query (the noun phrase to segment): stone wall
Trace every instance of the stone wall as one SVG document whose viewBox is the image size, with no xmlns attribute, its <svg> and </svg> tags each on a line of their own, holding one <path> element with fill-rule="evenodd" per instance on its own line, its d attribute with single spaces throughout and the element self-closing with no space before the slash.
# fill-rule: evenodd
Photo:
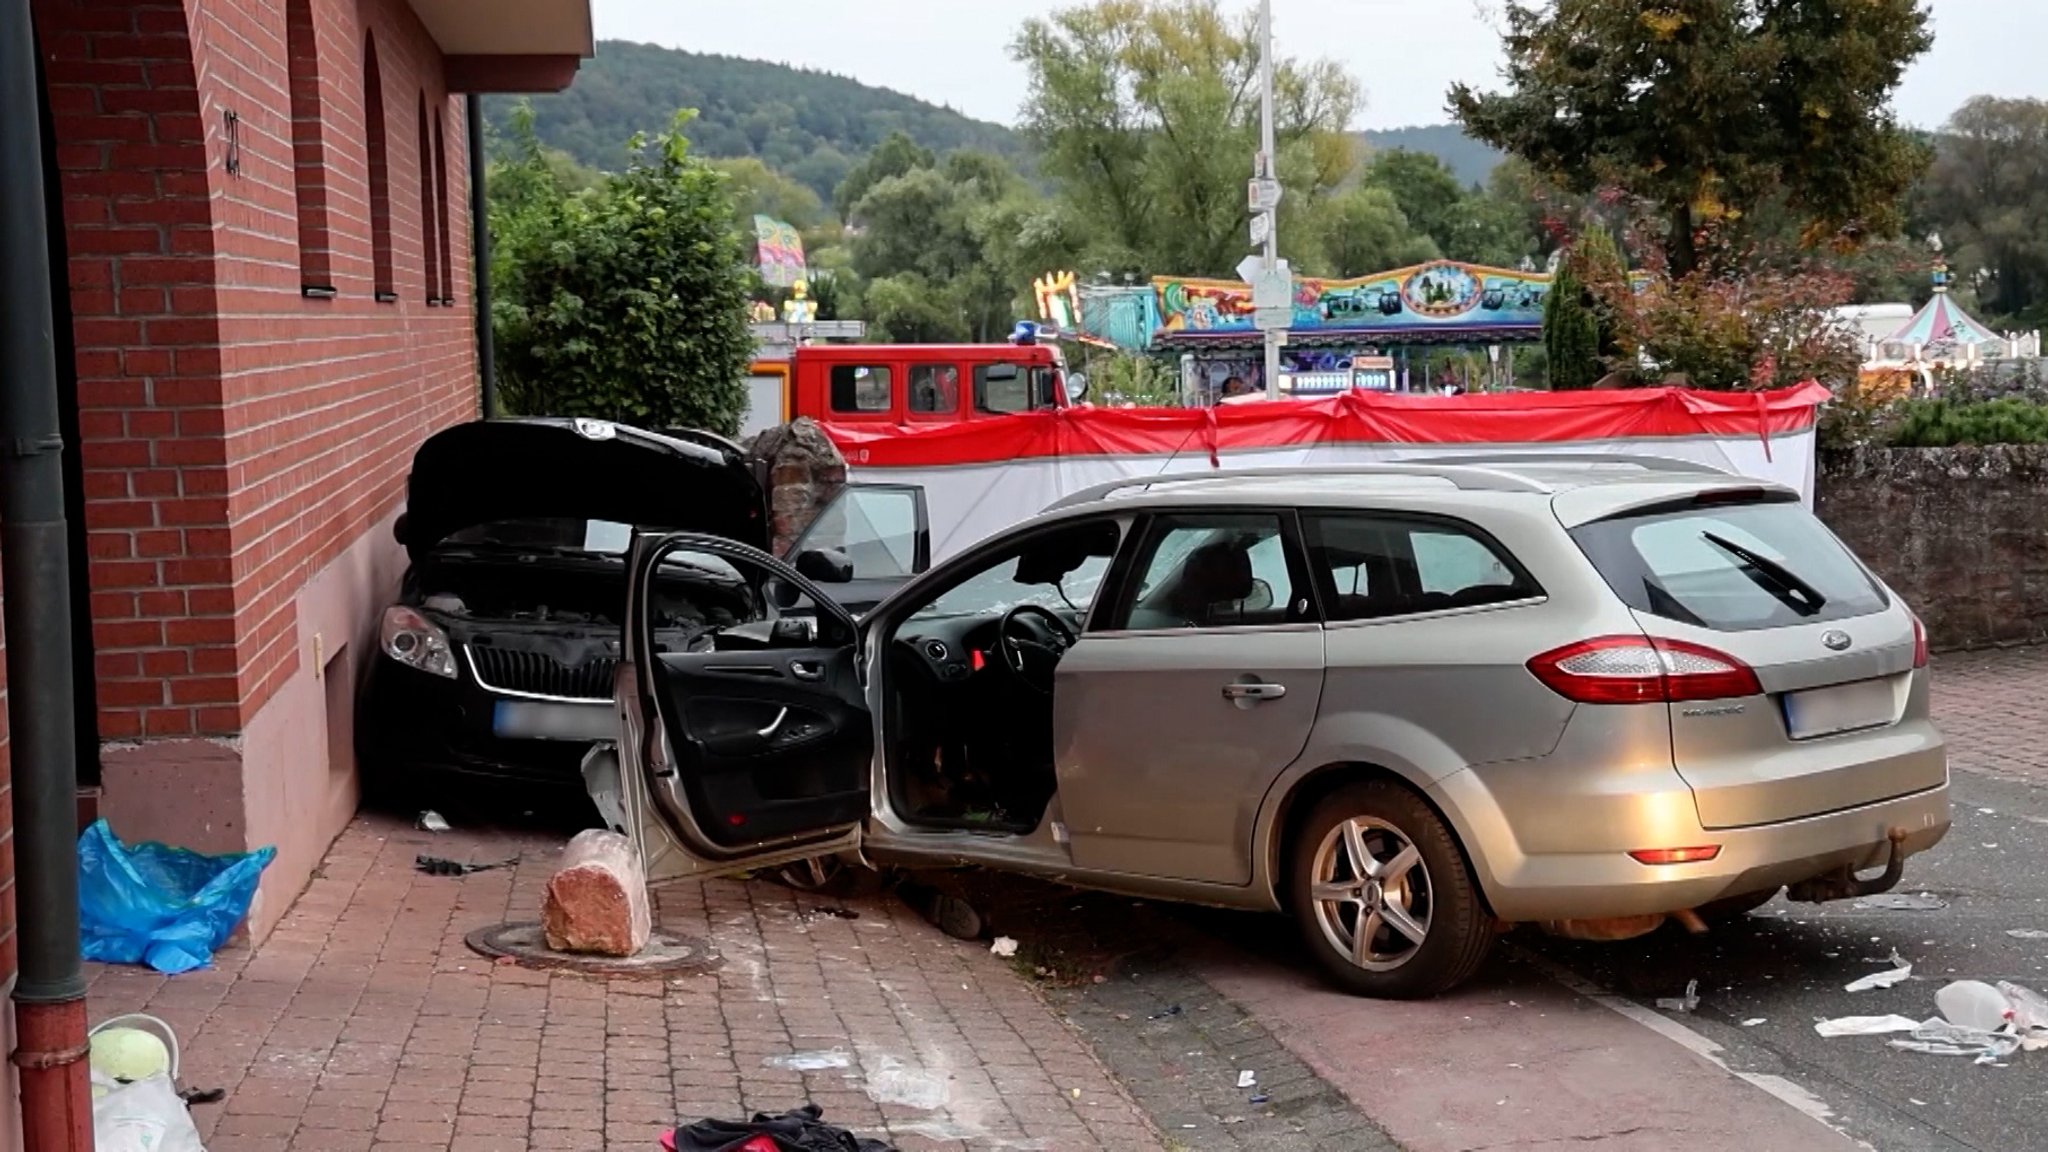
<svg viewBox="0 0 2048 1152">
<path fill-rule="evenodd" d="M 1822 453 L 1818 466 L 1816 512 L 1923 617 L 1936 650 L 2048 641 L 2048 446 L 1995 446 L 1934 449 L 1858 449 Z"/>
<path fill-rule="evenodd" d="M 814 420 L 804 416 L 791 423 L 766 430 L 747 449 L 751 458 L 766 463 L 769 476 L 773 550 L 780 557 L 820 512 L 848 483 L 844 459 Z"/>
</svg>

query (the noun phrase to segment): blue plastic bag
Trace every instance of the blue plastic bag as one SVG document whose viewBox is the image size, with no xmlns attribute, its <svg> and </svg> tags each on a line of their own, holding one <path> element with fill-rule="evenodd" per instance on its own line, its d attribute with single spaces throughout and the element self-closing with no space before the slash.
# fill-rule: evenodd
<svg viewBox="0 0 2048 1152">
<path fill-rule="evenodd" d="M 263 870 L 277 854 L 273 846 L 247 853 L 211 856 L 153 842 L 130 846 L 123 844 L 100 819 L 81 834 L 78 846 L 82 946 L 85 959 L 107 963 L 146 964 L 159 972 L 174 974 L 207 966 L 250 909 Z"/>
</svg>

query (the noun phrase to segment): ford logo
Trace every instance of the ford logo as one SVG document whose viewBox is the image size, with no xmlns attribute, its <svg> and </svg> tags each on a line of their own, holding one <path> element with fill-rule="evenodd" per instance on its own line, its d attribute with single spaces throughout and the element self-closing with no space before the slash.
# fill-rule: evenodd
<svg viewBox="0 0 2048 1152">
<path fill-rule="evenodd" d="M 1839 630 L 1830 630 L 1823 635 L 1821 639 L 1824 646 L 1832 651 L 1844 651 L 1851 647 L 1852 639 L 1847 633 Z"/>
</svg>

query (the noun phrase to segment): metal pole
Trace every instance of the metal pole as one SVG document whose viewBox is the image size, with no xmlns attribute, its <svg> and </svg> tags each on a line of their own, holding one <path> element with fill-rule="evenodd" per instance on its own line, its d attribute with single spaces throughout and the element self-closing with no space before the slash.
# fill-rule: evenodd
<svg viewBox="0 0 2048 1152">
<path fill-rule="evenodd" d="M 4 565 L 6 644 L 19 976 L 14 993 L 19 1044 L 11 1058 L 20 1070 L 24 1147 L 30 1152 L 91 1149 L 91 1107 L 87 1074 L 85 985 L 81 967 L 76 845 L 78 821 L 69 563 L 55 349 L 37 59 L 29 0 L 0 0 L 0 250 L 7 254 L 0 262 L 0 565 Z"/>
<path fill-rule="evenodd" d="M 1261 58 L 1260 69 L 1261 99 L 1261 132 L 1260 177 L 1270 179 L 1277 178 L 1276 137 L 1274 118 L 1275 86 L 1271 0 L 1261 0 L 1260 13 Z M 1275 328 L 1263 332 L 1265 359 L 1265 387 L 1268 400 L 1280 398 L 1280 354 L 1283 332 Z M 1279 253 L 1277 235 L 1278 213 L 1276 205 L 1263 246 L 1264 267 L 1269 276 L 1275 271 Z"/>
<path fill-rule="evenodd" d="M 470 206 L 472 220 L 474 304 L 482 418 L 493 419 L 499 415 L 494 341 L 487 179 L 488 160 L 480 95 L 468 94 L 465 102 L 470 170 Z"/>
</svg>

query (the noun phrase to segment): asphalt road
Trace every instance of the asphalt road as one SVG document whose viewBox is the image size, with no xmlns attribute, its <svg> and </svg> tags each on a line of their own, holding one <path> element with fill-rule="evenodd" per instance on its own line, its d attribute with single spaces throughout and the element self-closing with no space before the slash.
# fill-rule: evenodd
<svg viewBox="0 0 2048 1152">
<path fill-rule="evenodd" d="M 1775 901 L 1743 922 L 1697 938 L 1671 931 L 1623 944 L 1591 945 L 1517 935 L 1517 946 L 1593 984 L 1646 1006 L 1682 994 L 1689 980 L 1699 980 L 1700 1005 L 1690 1014 L 1665 1013 L 1721 1045 L 1731 1068 L 1782 1075 L 1830 1105 L 1840 1128 L 1880 1151 L 1930 1149 L 1993 1152 L 2048 1152 L 2048 1052 L 2018 1053 L 2005 1068 L 1891 1049 L 1883 1037 L 1820 1038 L 1812 1027 L 1822 1017 L 1895 1014 L 1922 1020 L 1935 1014 L 1934 993 L 1952 979 L 2010 980 L 2048 995 L 2048 939 L 2018 939 L 2009 932 L 2048 929 L 2048 790 L 1958 772 L 1954 785 L 1954 828 L 1941 846 L 1913 860 L 1899 893 L 1928 893 L 1946 902 L 1944 908 L 1922 911 L 1873 910 L 1850 902 L 1816 906 Z M 1913 977 L 1893 987 L 1848 994 L 1843 985 L 1887 967 L 1893 949 L 1914 965 Z"/>
</svg>

